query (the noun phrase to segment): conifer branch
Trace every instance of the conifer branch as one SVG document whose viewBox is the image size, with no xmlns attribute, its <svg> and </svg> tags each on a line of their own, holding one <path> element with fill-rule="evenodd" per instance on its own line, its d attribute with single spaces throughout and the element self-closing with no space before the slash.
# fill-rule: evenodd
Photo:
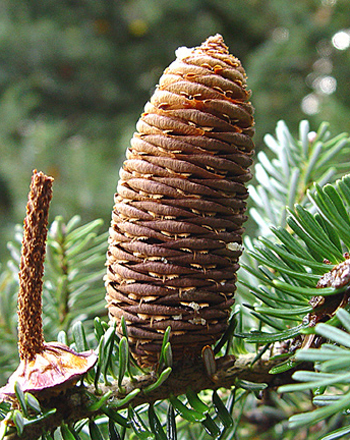
<svg viewBox="0 0 350 440">
<path fill-rule="evenodd" d="M 132 401 L 133 407 L 169 398 L 170 394 L 178 396 L 186 393 L 190 387 L 195 392 L 208 389 L 215 390 L 221 388 L 229 389 L 235 386 L 237 381 L 247 381 L 274 387 L 291 382 L 291 371 L 281 374 L 273 375 L 268 372 L 279 362 L 266 355 L 255 362 L 256 354 L 250 353 L 237 356 L 220 357 L 216 360 L 217 370 L 214 376 L 210 377 L 206 373 L 203 362 L 198 362 L 185 365 L 179 365 L 173 371 L 165 383 L 152 392 L 142 392 L 156 381 L 155 372 L 139 376 L 134 380 L 126 379 L 123 383 L 123 392 L 119 389 L 117 380 L 108 385 L 100 385 L 98 392 L 93 385 L 85 387 L 77 386 L 66 390 L 65 394 L 54 396 L 43 402 L 45 409 L 55 408 L 56 412 L 50 416 L 32 425 L 27 425 L 22 437 L 15 433 L 6 436 L 5 440 L 34 440 L 40 437 L 43 432 L 52 432 L 63 423 L 73 423 L 80 420 L 104 414 L 104 406 L 95 411 L 88 410 L 92 403 L 91 398 L 101 399 L 101 394 L 112 393 L 108 400 L 107 405 L 112 412 L 116 407 L 114 402 L 124 398 L 128 394 L 137 389 L 142 390 Z M 118 407 L 118 411 L 128 407 L 128 403 Z"/>
</svg>

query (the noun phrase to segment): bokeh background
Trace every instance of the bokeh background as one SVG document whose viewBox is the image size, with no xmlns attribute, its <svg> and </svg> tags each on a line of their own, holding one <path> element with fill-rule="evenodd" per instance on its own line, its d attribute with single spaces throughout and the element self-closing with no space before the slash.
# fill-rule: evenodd
<svg viewBox="0 0 350 440">
<path fill-rule="evenodd" d="M 120 166 L 138 117 L 164 69 L 174 58 L 174 52 L 178 46 L 196 47 L 211 34 L 221 33 L 232 53 L 240 58 L 247 71 L 249 86 L 253 91 L 252 101 L 256 109 L 256 147 L 262 150 L 264 133 L 273 132 L 277 121 L 284 118 L 292 131 L 296 131 L 300 119 L 308 118 L 315 129 L 322 120 L 330 121 L 333 134 L 350 130 L 350 0 L 44 0 L 0 0 L 0 262 L 7 259 L 6 241 L 13 235 L 14 224 L 22 222 L 32 169 L 41 170 L 55 177 L 51 217 L 61 214 L 67 220 L 78 213 L 84 221 L 103 217 L 107 230 Z"/>
</svg>

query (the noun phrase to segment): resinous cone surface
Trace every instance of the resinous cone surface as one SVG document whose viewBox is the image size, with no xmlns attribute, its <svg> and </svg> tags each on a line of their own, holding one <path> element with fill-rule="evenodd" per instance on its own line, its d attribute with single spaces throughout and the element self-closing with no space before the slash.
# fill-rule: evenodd
<svg viewBox="0 0 350 440">
<path fill-rule="evenodd" d="M 220 34 L 207 39 L 202 45 L 194 49 L 180 48 L 177 52 L 177 58 L 164 72 L 155 91 L 139 121 L 120 174 L 111 224 L 106 278 L 107 300 L 111 320 L 117 322 L 117 329 L 121 334 L 120 321 L 123 315 L 127 325 L 131 349 L 141 365 L 154 365 L 158 360 L 164 333 L 169 325 L 172 330 L 170 339 L 175 360 L 198 355 L 203 346 L 216 342 L 226 329 L 234 296 L 238 259 L 242 250 L 242 225 L 246 219 L 245 215 L 247 192 L 244 184 L 252 178 L 248 168 L 252 163 L 253 111 L 246 88 L 246 76 L 239 60 L 230 54 Z"/>
</svg>

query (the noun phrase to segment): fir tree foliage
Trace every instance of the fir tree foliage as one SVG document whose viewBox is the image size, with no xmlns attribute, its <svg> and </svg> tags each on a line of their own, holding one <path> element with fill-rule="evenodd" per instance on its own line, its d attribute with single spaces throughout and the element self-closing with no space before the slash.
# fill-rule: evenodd
<svg viewBox="0 0 350 440">
<path fill-rule="evenodd" d="M 305 119 L 299 123 L 299 139 L 294 138 L 284 121 L 278 121 L 275 136 L 268 134 L 263 138 L 267 148 L 257 154 L 257 162 L 255 166 L 255 174 L 257 185 L 250 185 L 249 191 L 254 204 L 250 211 L 250 215 L 257 223 L 261 235 L 270 235 L 270 225 L 286 227 L 287 207 L 292 209 L 295 204 L 310 208 L 310 201 L 307 195 L 307 191 L 315 182 L 321 186 L 332 181 L 346 173 L 349 168 L 350 154 L 350 139 L 346 133 L 342 133 L 336 136 L 332 136 L 327 122 L 321 123 L 317 131 L 311 131 L 309 122 Z"/>
<path fill-rule="evenodd" d="M 233 311 L 228 329 L 214 348 L 203 351 L 203 363 L 209 382 L 195 388 L 195 369 L 192 378 L 185 365 L 173 364 L 168 328 L 164 335 L 158 369 L 151 372 L 139 369 L 130 352 L 126 324 L 122 322 L 123 334 L 120 338 L 105 320 L 101 267 L 106 249 L 106 234 L 100 233 L 101 221 L 81 225 L 77 216 L 66 223 L 60 216 L 52 223 L 48 236 L 45 288 L 43 293 L 45 333 L 73 346 L 79 352 L 93 347 L 99 354 L 97 365 L 86 376 L 83 387 L 75 387 L 59 398 L 71 407 L 69 417 L 60 415 L 60 407 L 16 388 L 17 406 L 12 408 L 5 402 L 0 403 L 0 439 L 26 438 L 99 440 L 104 439 L 236 439 L 271 438 L 296 439 L 296 428 L 301 438 L 329 440 L 346 437 L 349 432 L 346 415 L 349 407 L 350 315 L 348 308 L 348 280 L 339 286 L 316 287 L 321 277 L 346 260 L 344 253 L 350 249 L 350 175 L 341 176 L 349 156 L 349 143 L 346 133 L 332 138 L 324 122 L 316 132 L 311 132 L 307 121 L 300 123 L 300 139 L 294 139 L 283 122 L 279 122 L 275 138 L 269 136 L 265 139 L 271 150 L 270 157 L 260 153 L 256 171 L 259 186 L 253 196 L 254 202 L 253 217 L 263 221 L 260 238 L 247 240 L 244 271 L 239 271 L 241 303 Z M 10 247 L 12 259 L 1 275 L 1 370 L 5 377 L 7 363 L 15 359 L 16 339 L 15 301 L 17 266 L 21 234 L 19 228 Z M 220 362 L 231 357 L 235 363 L 250 359 L 237 375 L 228 382 L 222 382 Z M 192 385 L 181 390 L 181 382 L 188 374 Z M 263 372 L 260 361 L 266 363 L 269 371 Z M 230 375 L 230 368 L 226 368 L 223 377 Z M 79 401 L 79 408 L 71 403 Z"/>
<path fill-rule="evenodd" d="M 350 176 L 345 176 L 334 184 L 326 183 L 338 177 L 349 154 L 349 138 L 345 132 L 331 139 L 327 123 L 322 123 L 317 132 L 310 132 L 308 121 L 301 121 L 299 130 L 300 140 L 294 140 L 284 122 L 277 123 L 276 139 L 267 134 L 265 141 L 277 156 L 270 161 L 263 152 L 258 155 L 259 161 L 256 165 L 257 178 L 260 183 L 255 191 L 250 188 L 255 205 L 250 211 L 255 219 L 260 221 L 262 235 L 255 241 L 246 240 L 250 261 L 241 264 L 251 276 L 250 281 L 245 281 L 244 276 L 241 282 L 250 289 L 258 303 L 250 307 L 261 322 L 275 330 L 275 337 L 270 333 L 266 335 L 260 334 L 253 337 L 254 342 L 270 342 L 274 340 L 289 339 L 300 333 L 309 323 L 303 317 L 313 312 L 314 309 L 309 300 L 320 292 L 316 287 L 317 282 L 322 275 L 330 270 L 330 263 L 335 265 L 345 260 L 343 254 L 349 250 L 349 198 Z M 330 287 L 322 290 L 321 295 L 337 295 L 347 290 L 346 286 L 339 288 Z"/>
</svg>

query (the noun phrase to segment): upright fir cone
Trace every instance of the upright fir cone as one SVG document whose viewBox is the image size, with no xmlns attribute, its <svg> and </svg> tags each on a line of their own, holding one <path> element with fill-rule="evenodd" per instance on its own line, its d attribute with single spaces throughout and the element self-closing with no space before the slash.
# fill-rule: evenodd
<svg viewBox="0 0 350 440">
<path fill-rule="evenodd" d="M 227 327 L 234 294 L 238 261 L 242 251 L 242 225 L 246 220 L 245 211 L 248 194 L 244 184 L 252 178 L 248 167 L 252 164 L 253 144 L 253 109 L 249 101 L 250 93 L 246 89 L 246 76 L 239 60 L 230 54 L 221 36 L 217 35 L 207 39 L 202 45 L 193 49 L 181 48 L 176 51 L 177 58 L 164 72 L 155 91 L 139 121 L 120 174 L 111 225 L 106 278 L 107 300 L 111 320 L 117 322 L 117 330 L 121 334 L 120 322 L 123 315 L 127 324 L 130 346 L 140 365 L 153 365 L 157 363 L 164 332 L 170 325 L 173 356 L 176 360 L 199 355 L 203 347 L 218 340 Z"/>
</svg>

